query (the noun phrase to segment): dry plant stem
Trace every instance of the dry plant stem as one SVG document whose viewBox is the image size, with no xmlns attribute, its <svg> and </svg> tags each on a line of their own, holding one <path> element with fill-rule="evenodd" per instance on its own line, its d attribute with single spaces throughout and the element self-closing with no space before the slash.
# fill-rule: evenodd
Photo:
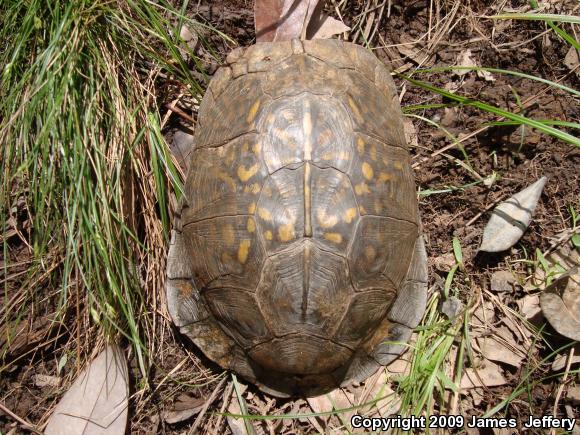
<svg viewBox="0 0 580 435">
<path fill-rule="evenodd" d="M 195 124 L 195 122 L 194 118 L 189 115 L 183 111 L 183 110 L 176 106 L 177 99 L 170 104 L 166 104 L 165 106 L 169 111 L 174 112 L 180 116 L 193 124 Z"/>
<path fill-rule="evenodd" d="M 188 433 L 190 435 L 195 433 L 207 411 L 208 408 L 213 402 L 217 396 L 218 392 L 220 392 L 227 378 L 225 376 L 214 389 L 202 408 L 195 421 Z"/>
<path fill-rule="evenodd" d="M 565 386 L 565 382 L 567 379 L 570 371 L 571 365 L 574 355 L 574 348 L 572 347 L 569 351 L 566 364 L 565 371 L 559 386 L 554 403 L 552 415 L 556 417 L 559 403 L 563 390 Z M 550 432 L 551 435 L 556 433 L 553 428 Z"/>
<path fill-rule="evenodd" d="M 214 434 L 220 433 L 219 429 L 223 420 L 223 414 L 226 408 L 229 405 L 229 401 L 232 393 L 233 387 L 233 383 L 229 383 L 225 391 L 224 396 L 227 400 L 224 400 L 220 409 L 220 413 L 218 414 L 218 418 L 211 432 L 209 433 L 216 433 Z"/>
<path fill-rule="evenodd" d="M 8 409 L 4 404 L 0 402 L 0 410 L 1 410 L 19 423 L 26 429 L 30 431 L 38 434 L 42 434 L 42 432 L 37 429 L 31 424 Z"/>
</svg>

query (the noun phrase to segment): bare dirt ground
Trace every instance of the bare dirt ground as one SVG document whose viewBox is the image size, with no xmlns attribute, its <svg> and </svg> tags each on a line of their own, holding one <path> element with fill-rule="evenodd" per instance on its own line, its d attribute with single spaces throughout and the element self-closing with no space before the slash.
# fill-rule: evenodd
<svg viewBox="0 0 580 435">
<path fill-rule="evenodd" d="M 501 332 L 512 353 L 520 358 L 478 356 L 483 365 L 482 387 L 463 390 L 448 408 L 435 407 L 431 412 L 447 414 L 452 410 L 461 415 L 482 415 L 518 388 L 528 373 L 530 361 L 538 364 L 526 387 L 501 413 L 522 420 L 529 415 L 553 414 L 577 418 L 580 414 L 578 392 L 571 394 L 580 382 L 576 370 L 564 381 L 556 374 L 553 350 L 570 342 L 545 325 L 551 344 L 535 339 L 522 320 L 508 312 L 528 313 L 540 290 L 533 282 L 536 252 L 558 251 L 562 235 L 570 235 L 573 226 L 570 209 L 580 212 L 580 149 L 525 127 L 489 125 L 500 118 L 469 106 L 417 109 L 407 118 L 417 186 L 421 192 L 420 205 L 428 251 L 431 292 L 439 292 L 454 262 L 452 243 L 454 236 L 461 244 L 465 269 L 456 282 L 460 300 L 472 309 L 474 337 L 479 327 Z M 502 12 L 530 10 L 515 1 L 400 1 L 378 2 L 356 0 L 327 9 L 334 17 L 338 8 L 345 23 L 353 28 L 349 39 L 359 43 L 366 39 L 378 57 L 398 73 L 411 74 L 418 67 L 426 68 L 465 65 L 466 59 L 475 64 L 525 73 L 579 89 L 579 65 L 570 61 L 569 47 L 541 21 L 490 20 L 484 17 Z M 209 361 L 171 327 L 165 315 L 158 315 L 165 335 L 153 338 L 157 341 L 156 366 L 145 386 L 134 358 L 130 355 L 133 386 L 129 433 L 245 433 L 245 428 L 223 412 L 236 413 L 236 398 L 230 376 Z M 569 93 L 532 80 L 506 74 L 444 71 L 413 76 L 433 85 L 535 118 L 578 122 L 580 115 L 579 103 Z M 58 369 L 63 344 L 58 341 L 60 330 L 50 335 L 55 343 L 37 352 L 32 332 L 11 370 L 0 381 L 0 400 L 16 415 L 34 424 L 44 421 L 78 369 L 71 361 Z M 502 254 L 477 254 L 477 250 L 491 207 L 545 175 L 549 178 L 531 224 L 518 244 Z M 250 45 L 254 39 L 252 6 L 250 1 L 222 0 L 191 2 L 188 12 L 220 30 L 240 45 Z M 333 405 L 327 401 L 282 400 L 269 397 L 250 385 L 243 394 L 249 413 L 260 415 L 305 414 L 333 410 Z M 304 416 L 299 418 L 253 421 L 256 433 L 310 433 L 335 431 L 348 434 L 344 416 Z M 423 90 L 395 76 L 403 107 L 449 103 L 444 97 Z M 211 75 L 233 45 L 208 34 L 218 52 L 214 57 L 200 49 L 198 54 Z M 334 397 L 342 408 L 352 407 L 376 390 L 363 384 Z M 573 2 L 544 2 L 550 13 L 579 11 Z M 20 432 L 13 419 L 0 411 L 0 429 L 3 433 Z M 175 115 L 167 132 L 170 141 L 175 128 L 192 129 L 187 120 Z M 396 391 L 397 386 L 388 372 L 372 379 Z M 505 279 L 494 287 L 492 277 L 499 271 L 509 271 L 513 279 Z M 439 124 L 460 141 L 463 152 L 433 123 Z M 38 375 L 58 376 L 58 383 L 46 385 L 38 381 Z M 182 409 L 193 410 L 190 417 L 174 423 Z M 546 323 L 537 311 L 529 319 L 539 326 Z M 166 86 L 167 102 L 175 98 L 173 87 Z M 569 356 L 569 369 L 577 369 L 579 362 Z M 40 320 L 30 331 L 50 327 Z M 457 163 L 468 163 L 470 170 Z M 474 339 L 479 351 L 483 346 Z"/>
</svg>

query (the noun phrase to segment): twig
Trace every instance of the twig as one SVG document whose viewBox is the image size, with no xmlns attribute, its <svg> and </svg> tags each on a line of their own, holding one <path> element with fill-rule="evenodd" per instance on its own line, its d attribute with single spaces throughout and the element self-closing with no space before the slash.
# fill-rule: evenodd
<svg viewBox="0 0 580 435">
<path fill-rule="evenodd" d="M 557 414 L 557 410 L 562 393 L 565 386 L 565 382 L 568 377 L 574 355 L 574 348 L 572 347 L 569 352 L 566 365 L 564 374 L 560 383 L 556 396 L 553 408 L 553 416 L 555 417 Z M 553 428 L 550 432 L 551 435 L 556 433 Z"/>
<path fill-rule="evenodd" d="M 220 391 L 227 377 L 224 376 L 217 386 L 215 388 L 203 406 L 194 423 L 188 433 L 190 435 L 197 432 L 196 431 L 202 420 L 207 411 L 208 407 L 212 404 L 216 397 L 218 392 Z"/>
<path fill-rule="evenodd" d="M 42 434 L 42 432 L 37 429 L 33 425 L 17 415 L 7 408 L 4 404 L 0 402 L 0 410 L 7 414 L 22 425 L 24 428 L 28 430 L 38 434 Z"/>
</svg>

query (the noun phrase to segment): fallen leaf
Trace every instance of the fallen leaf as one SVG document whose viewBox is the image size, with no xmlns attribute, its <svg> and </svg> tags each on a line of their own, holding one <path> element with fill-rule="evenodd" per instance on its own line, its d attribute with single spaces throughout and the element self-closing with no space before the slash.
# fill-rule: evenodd
<svg viewBox="0 0 580 435">
<path fill-rule="evenodd" d="M 546 177 L 542 177 L 536 182 L 500 204 L 495 208 L 489 221 L 484 230 L 483 237 L 479 250 L 489 252 L 501 252 L 513 246 L 521 237 L 531 222 L 531 218 L 535 209 L 547 179 Z"/>
<path fill-rule="evenodd" d="M 561 371 L 566 367 L 569 349 L 565 349 L 564 353 L 556 355 L 553 362 L 551 366 L 552 371 L 556 372 Z M 574 354 L 571 360 L 571 367 L 574 367 L 580 364 L 580 344 L 577 344 L 574 348 Z"/>
<path fill-rule="evenodd" d="M 473 67 L 477 67 L 477 64 L 474 58 L 470 49 L 468 49 L 463 51 L 458 55 L 457 60 L 457 66 L 464 67 L 461 69 L 453 69 L 453 73 L 458 76 L 463 76 L 471 71 L 470 69 L 463 69 L 466 68 Z"/>
<path fill-rule="evenodd" d="M 518 301 L 517 303 L 520 309 L 520 312 L 526 320 L 531 319 L 541 312 L 539 300 L 539 294 L 533 294 L 531 295 L 527 295 L 523 298 Z"/>
<path fill-rule="evenodd" d="M 79 376 L 57 405 L 47 424 L 45 435 L 86 435 L 101 434 L 106 435 L 125 434 L 127 423 L 128 399 L 128 371 L 125 355 L 117 345 L 108 345 Z"/>
<path fill-rule="evenodd" d="M 176 402 L 171 410 L 165 412 L 163 416 L 164 421 L 169 424 L 173 424 L 188 420 L 191 417 L 198 414 L 204 406 L 206 399 L 202 398 L 196 398 L 185 395 L 181 395 Z"/>
<path fill-rule="evenodd" d="M 580 405 L 580 386 L 576 385 L 569 388 L 566 395 L 567 400 L 575 405 Z"/>
<path fill-rule="evenodd" d="M 580 275 L 577 268 L 569 273 L 557 279 L 540 294 L 540 304 L 543 314 L 549 322 L 560 334 L 573 340 L 580 341 Z"/>
<path fill-rule="evenodd" d="M 291 0 L 255 0 L 254 11 L 256 38 L 256 42 L 282 41 L 300 38 L 304 34 L 314 16 L 314 21 L 319 22 L 323 4 L 320 0 L 305 0 L 301 1 Z M 312 39 L 310 35 L 306 35 L 308 39 Z"/>
<path fill-rule="evenodd" d="M 404 126 L 404 131 L 406 142 L 410 148 L 414 148 L 418 146 L 418 134 L 415 128 L 413 122 L 409 118 L 405 118 L 403 126 Z"/>
<path fill-rule="evenodd" d="M 312 32 L 311 39 L 329 39 L 333 36 L 338 35 L 351 30 L 348 26 L 341 21 L 325 15 L 320 15 L 320 21 L 314 22 L 314 17 L 312 20 L 307 31 Z"/>
<path fill-rule="evenodd" d="M 307 401 L 312 410 L 316 413 L 325 413 L 333 411 L 352 407 L 354 404 L 354 397 L 352 393 L 348 392 L 342 388 L 337 388 L 326 394 L 315 397 L 307 398 Z M 355 410 L 343 413 L 346 419 L 350 419 Z"/>
<path fill-rule="evenodd" d="M 463 304 L 457 297 L 451 296 L 441 304 L 441 309 L 439 310 L 449 318 L 452 322 L 463 309 Z"/>
<path fill-rule="evenodd" d="M 46 387 L 57 387 L 60 385 L 61 379 L 60 377 L 47 375 L 37 374 L 32 377 L 34 378 L 33 379 L 34 385 L 41 388 Z"/>
<path fill-rule="evenodd" d="M 481 354 L 487 359 L 492 361 L 504 363 L 514 367 L 519 367 L 526 354 L 520 345 L 514 340 L 513 336 L 506 327 L 500 327 L 496 334 L 476 339 Z"/>
<path fill-rule="evenodd" d="M 571 46 L 566 55 L 564 59 L 564 65 L 568 67 L 571 70 L 577 69 L 580 63 L 579 57 L 577 49 Z"/>
<path fill-rule="evenodd" d="M 485 361 L 483 367 L 477 369 L 469 368 L 466 369 L 461 380 L 460 386 L 462 389 L 466 389 L 482 387 L 490 387 L 494 386 L 505 385 L 507 382 L 503 375 L 503 372 L 498 365 L 489 361 Z"/>
<path fill-rule="evenodd" d="M 514 292 L 514 285 L 517 281 L 513 274 L 509 271 L 504 270 L 500 270 L 493 273 L 491 277 L 491 290 L 495 292 Z"/>
</svg>

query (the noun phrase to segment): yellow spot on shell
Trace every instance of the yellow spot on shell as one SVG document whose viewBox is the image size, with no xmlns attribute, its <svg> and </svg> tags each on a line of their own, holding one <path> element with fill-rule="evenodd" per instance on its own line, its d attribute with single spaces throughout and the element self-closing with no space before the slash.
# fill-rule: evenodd
<svg viewBox="0 0 580 435">
<path fill-rule="evenodd" d="M 252 214 L 255 213 L 256 207 L 256 203 L 251 203 L 248 207 L 248 213 Z"/>
<path fill-rule="evenodd" d="M 321 209 L 320 208 L 317 212 L 317 220 L 321 228 L 330 228 L 334 226 L 338 223 L 338 217 L 335 215 L 328 215 L 325 210 Z"/>
<path fill-rule="evenodd" d="M 232 262 L 232 256 L 225 252 L 223 254 L 222 252 L 221 259 L 222 263 L 223 263 L 227 264 Z"/>
<path fill-rule="evenodd" d="M 273 235 L 271 231 L 269 230 L 268 230 L 264 232 L 264 238 L 269 241 L 271 241 L 273 239 Z"/>
<path fill-rule="evenodd" d="M 265 221 L 272 221 L 272 217 L 270 211 L 262 207 L 258 209 L 258 214 L 261 219 Z"/>
<path fill-rule="evenodd" d="M 365 144 L 364 140 L 360 137 L 358 137 L 357 140 L 357 149 L 360 154 L 364 153 L 365 148 Z"/>
<path fill-rule="evenodd" d="M 253 219 L 251 218 L 250 217 L 247 221 L 247 231 L 250 233 L 254 233 L 255 231 L 255 223 Z"/>
<path fill-rule="evenodd" d="M 375 213 L 380 214 L 382 210 L 383 206 L 383 205 L 379 199 L 375 199 L 374 204 Z"/>
<path fill-rule="evenodd" d="M 342 242 L 342 235 L 338 233 L 325 233 L 324 236 L 325 239 L 329 241 L 334 243 L 339 244 Z"/>
<path fill-rule="evenodd" d="M 350 96 L 348 99 L 348 103 L 355 116 L 359 119 L 362 119 L 361 113 L 359 108 L 352 98 Z"/>
<path fill-rule="evenodd" d="M 393 164 L 393 165 L 396 169 L 400 170 L 404 167 L 403 166 L 402 162 L 398 161 L 395 161 Z"/>
<path fill-rule="evenodd" d="M 233 178 L 224 172 L 219 172 L 217 175 L 219 179 L 225 183 L 229 186 L 231 191 L 234 192 L 236 191 L 236 187 L 237 185 Z"/>
<path fill-rule="evenodd" d="M 356 209 L 354 208 L 350 208 L 345 211 L 343 218 L 346 223 L 351 223 L 356 216 Z"/>
<path fill-rule="evenodd" d="M 235 237 L 235 233 L 232 225 L 231 224 L 227 224 L 224 228 L 223 233 L 223 239 L 226 246 L 232 246 L 234 243 Z"/>
<path fill-rule="evenodd" d="M 358 196 L 370 193 L 370 190 L 367 184 L 365 183 L 360 183 L 355 186 L 355 191 Z"/>
<path fill-rule="evenodd" d="M 252 147 L 252 149 L 253 153 L 257 155 L 258 154 L 261 152 L 262 146 L 261 142 L 256 142 Z"/>
<path fill-rule="evenodd" d="M 367 180 L 371 180 L 373 177 L 374 173 L 373 169 L 369 163 L 365 162 L 362 165 L 362 171 L 363 175 Z"/>
<path fill-rule="evenodd" d="M 243 239 L 240 243 L 238 251 L 238 261 L 243 264 L 245 264 L 247 260 L 251 243 L 251 241 L 247 239 Z"/>
<path fill-rule="evenodd" d="M 258 162 L 254 164 L 254 165 L 247 169 L 246 169 L 244 165 L 240 165 L 238 168 L 237 173 L 238 177 L 242 182 L 246 182 L 247 181 L 256 174 L 259 168 Z"/>
<path fill-rule="evenodd" d="M 287 242 L 293 239 L 295 235 L 294 232 L 294 223 L 290 223 L 285 225 L 280 226 L 280 228 L 278 228 L 278 238 L 279 238 L 281 242 Z"/>
<path fill-rule="evenodd" d="M 376 256 L 376 251 L 374 247 L 369 245 L 365 247 L 364 255 L 367 260 L 370 261 L 374 260 Z"/>
<path fill-rule="evenodd" d="M 255 194 L 259 193 L 260 189 L 260 184 L 258 183 L 254 183 L 250 185 L 246 185 L 244 188 L 244 193 L 250 193 Z"/>
<path fill-rule="evenodd" d="M 364 206 L 360 205 L 359 208 L 359 213 L 362 214 L 366 214 L 367 212 Z"/>
<path fill-rule="evenodd" d="M 376 161 L 377 159 L 377 149 L 376 145 L 372 145 L 370 149 L 370 156 L 373 161 Z"/>
<path fill-rule="evenodd" d="M 242 144 L 242 152 L 244 153 L 248 153 L 249 149 L 249 144 L 247 142 L 244 142 L 243 146 Z"/>
<path fill-rule="evenodd" d="M 379 182 L 386 182 L 391 180 L 392 178 L 391 174 L 385 173 L 386 172 L 381 172 L 379 176 Z"/>
<path fill-rule="evenodd" d="M 248 123 L 252 123 L 254 120 L 256 116 L 260 106 L 260 102 L 258 99 L 251 107 L 248 113 L 246 120 Z"/>
</svg>

